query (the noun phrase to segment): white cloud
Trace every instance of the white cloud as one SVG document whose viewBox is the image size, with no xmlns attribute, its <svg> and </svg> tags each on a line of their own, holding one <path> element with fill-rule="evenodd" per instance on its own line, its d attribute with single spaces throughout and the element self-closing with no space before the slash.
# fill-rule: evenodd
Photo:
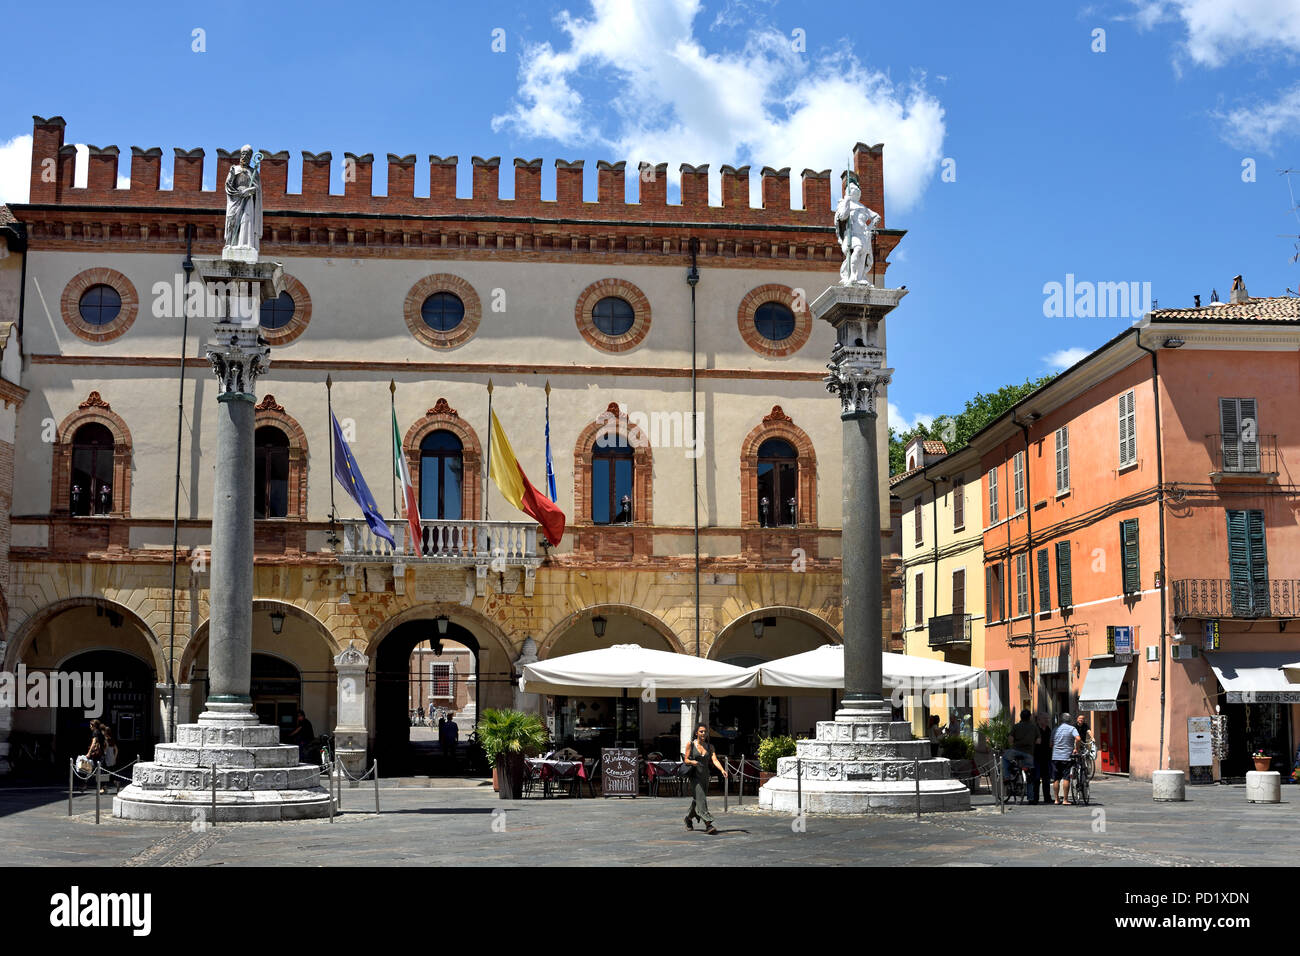
<svg viewBox="0 0 1300 956">
<path fill-rule="evenodd" d="M 674 175 L 679 163 L 710 163 L 715 194 L 719 164 L 792 167 L 792 199 L 799 201 L 798 174 L 804 168 L 842 170 L 854 142 L 886 143 L 888 204 L 903 212 L 918 201 L 941 159 L 945 128 L 943 107 L 924 88 L 924 77 L 898 85 L 886 73 L 865 67 L 847 47 L 815 56 L 793 51 L 791 37 L 772 28 L 749 27 L 742 48 L 709 53 L 695 36 L 694 22 L 701 9 L 700 0 L 668 0 L 654 5 L 622 0 L 593 0 L 590 20 L 563 11 L 558 19 L 568 45 L 558 52 L 549 42 L 528 46 L 521 60 L 517 97 L 510 110 L 492 119 L 494 131 L 509 127 L 523 136 L 553 140 L 565 146 L 601 146 L 613 150 L 633 168 L 638 161 L 667 162 Z M 578 87 L 611 79 L 617 89 L 588 101 Z M 760 176 L 751 175 L 753 199 L 760 196 Z"/>
<path fill-rule="evenodd" d="M 1091 349 L 1077 347 L 1058 350 L 1042 358 L 1043 362 L 1056 371 L 1062 371 L 1074 365 L 1091 353 Z"/>
<path fill-rule="evenodd" d="M 894 402 L 888 402 L 888 426 L 900 433 L 908 431 L 919 425 L 932 426 L 936 416 L 930 414 L 920 413 L 913 416 L 910 420 L 905 416 Z"/>
<path fill-rule="evenodd" d="M 1136 10 L 1135 18 L 1140 28 L 1150 28 L 1159 22 L 1180 19 L 1188 32 L 1182 49 L 1193 61 L 1204 66 L 1219 67 L 1238 55 L 1260 52 L 1271 53 L 1300 53 L 1300 2 L 1296 0 L 1132 0 Z"/>
<path fill-rule="evenodd" d="M 27 203 L 29 198 L 32 134 L 24 134 L 7 141 L 0 141 L 0 203 Z"/>
<path fill-rule="evenodd" d="M 1277 100 L 1256 105 L 1239 107 L 1227 112 L 1216 112 L 1211 114 L 1223 124 L 1219 135 L 1230 145 L 1271 152 L 1275 139 L 1281 134 L 1294 135 L 1300 128 L 1300 84 L 1281 94 Z"/>
</svg>

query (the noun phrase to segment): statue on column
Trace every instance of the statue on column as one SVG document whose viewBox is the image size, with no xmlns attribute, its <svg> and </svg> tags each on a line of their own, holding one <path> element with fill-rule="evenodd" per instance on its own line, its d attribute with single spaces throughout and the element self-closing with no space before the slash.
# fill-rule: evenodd
<svg viewBox="0 0 1300 956">
<path fill-rule="evenodd" d="M 260 172 L 261 152 L 255 155 L 251 145 L 244 145 L 240 151 L 238 163 L 231 166 L 225 182 L 226 212 L 223 259 L 254 262 L 258 260 L 263 224 Z"/>
<path fill-rule="evenodd" d="M 845 195 L 838 205 L 835 216 L 836 232 L 845 258 L 840 271 L 840 285 L 864 285 L 874 288 L 871 277 L 874 264 L 873 239 L 881 220 L 880 215 L 862 204 L 859 180 L 856 173 L 850 171 Z"/>
</svg>

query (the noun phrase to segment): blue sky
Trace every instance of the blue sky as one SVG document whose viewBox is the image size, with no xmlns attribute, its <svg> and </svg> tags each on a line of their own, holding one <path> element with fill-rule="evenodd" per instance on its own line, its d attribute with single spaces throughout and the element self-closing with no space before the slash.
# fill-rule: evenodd
<svg viewBox="0 0 1300 956">
<path fill-rule="evenodd" d="M 891 422 L 896 425 L 959 408 L 970 394 L 1058 369 L 1130 324 L 1130 318 L 1045 318 L 1044 285 L 1052 281 L 1147 282 L 1161 306 L 1190 305 L 1194 294 L 1227 293 L 1232 275 L 1243 272 L 1254 296 L 1300 289 L 1300 265 L 1291 262 L 1300 227 L 1289 187 L 1300 196 L 1300 175 L 1278 175 L 1300 165 L 1300 0 L 1147 0 L 893 3 L 658 0 L 641 4 L 583 1 L 557 4 L 454 3 L 203 6 L 135 4 L 130 18 L 103 4 L 13 5 L 3 14 L 8 49 L 20 54 L 0 101 L 0 200 L 25 201 L 32 114 L 65 116 L 69 141 L 122 147 L 125 175 L 131 146 L 163 146 L 167 171 L 173 146 L 233 147 L 244 141 L 295 152 L 289 188 L 296 188 L 298 150 L 334 152 L 336 181 L 344 150 L 377 154 L 375 192 L 383 192 L 385 153 L 459 154 L 465 192 L 470 155 L 575 159 L 621 159 L 710 165 L 713 192 L 723 163 L 763 165 L 792 166 L 797 204 L 799 169 L 837 167 L 855 141 L 885 142 L 887 224 L 909 230 L 888 276 L 912 292 L 890 321 Z M 1246 160 L 1254 160 L 1254 181 L 1242 180 Z"/>
</svg>

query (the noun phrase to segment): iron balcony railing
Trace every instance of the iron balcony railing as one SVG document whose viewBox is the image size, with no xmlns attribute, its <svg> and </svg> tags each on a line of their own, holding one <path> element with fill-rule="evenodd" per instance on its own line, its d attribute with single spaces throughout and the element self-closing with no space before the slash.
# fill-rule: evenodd
<svg viewBox="0 0 1300 956">
<path fill-rule="evenodd" d="M 407 521 L 398 519 L 385 522 L 395 538 L 396 548 L 372 531 L 363 519 L 341 521 L 342 538 L 337 554 L 342 558 L 466 565 L 481 563 L 495 563 L 507 566 L 536 565 L 540 559 L 537 540 L 538 526 L 535 522 L 426 520 L 421 522 L 421 540 L 412 542 Z"/>
<path fill-rule="evenodd" d="M 1268 579 L 1257 591 L 1245 584 L 1234 585 L 1229 579 L 1185 579 L 1172 582 L 1175 617 L 1208 619 L 1225 618 L 1300 618 L 1300 579 Z"/>
<path fill-rule="evenodd" d="M 971 639 L 971 629 L 972 615 L 945 614 L 929 618 L 928 624 L 929 630 L 929 646 L 934 647 L 957 643 L 969 643 Z"/>
<path fill-rule="evenodd" d="M 1275 435 L 1257 435 L 1250 441 L 1244 440 L 1239 434 L 1209 434 L 1206 439 L 1213 464 L 1213 472 L 1217 474 L 1274 475 L 1278 473 L 1277 441 Z"/>
</svg>

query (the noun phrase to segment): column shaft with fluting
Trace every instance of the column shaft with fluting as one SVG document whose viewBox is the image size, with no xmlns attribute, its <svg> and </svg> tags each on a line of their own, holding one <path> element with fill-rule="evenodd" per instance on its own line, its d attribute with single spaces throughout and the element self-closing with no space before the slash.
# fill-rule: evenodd
<svg viewBox="0 0 1300 956">
<path fill-rule="evenodd" d="M 850 411 L 842 416 L 843 498 L 842 507 L 842 578 L 845 679 L 845 702 L 882 700 L 882 606 L 880 513 L 876 434 L 877 416 L 874 412 Z"/>
<path fill-rule="evenodd" d="M 250 704 L 254 520 L 254 403 L 252 394 L 227 392 L 218 396 L 216 459 L 210 580 L 209 671 L 210 690 L 208 701 Z"/>
</svg>

